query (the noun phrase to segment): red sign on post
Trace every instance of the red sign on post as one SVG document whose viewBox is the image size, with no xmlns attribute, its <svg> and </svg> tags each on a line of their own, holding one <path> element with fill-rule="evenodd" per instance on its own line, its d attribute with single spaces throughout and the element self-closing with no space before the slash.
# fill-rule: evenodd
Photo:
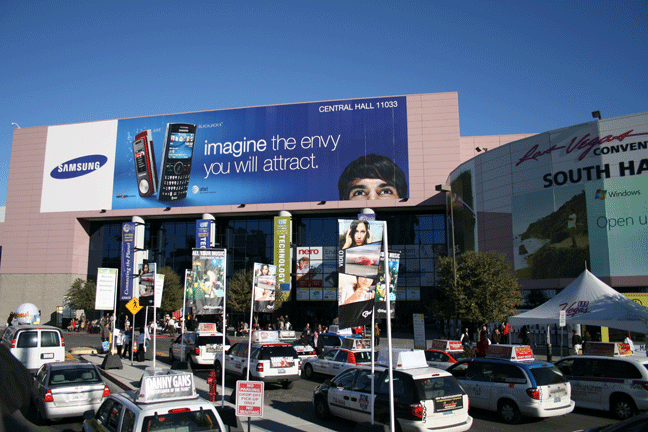
<svg viewBox="0 0 648 432">
<path fill-rule="evenodd" d="M 236 396 L 236 415 L 246 417 L 263 417 L 264 393 L 264 383 L 255 381 L 237 381 Z"/>
</svg>

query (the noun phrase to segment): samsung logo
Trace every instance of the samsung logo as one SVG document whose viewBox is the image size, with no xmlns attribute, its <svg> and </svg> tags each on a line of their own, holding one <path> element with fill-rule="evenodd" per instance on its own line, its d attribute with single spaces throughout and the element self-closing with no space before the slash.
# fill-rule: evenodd
<svg viewBox="0 0 648 432">
<path fill-rule="evenodd" d="M 108 160 L 106 156 L 100 155 L 87 155 L 89 156 L 84 156 L 70 160 L 59 165 L 50 172 L 51 177 L 57 179 L 66 179 L 73 178 L 88 174 L 95 171 L 105 165 Z"/>
</svg>

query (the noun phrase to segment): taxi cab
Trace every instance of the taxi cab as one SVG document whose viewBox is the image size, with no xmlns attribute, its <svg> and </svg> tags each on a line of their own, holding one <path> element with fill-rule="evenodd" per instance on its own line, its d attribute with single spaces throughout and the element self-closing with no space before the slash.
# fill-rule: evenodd
<svg viewBox="0 0 648 432">
<path fill-rule="evenodd" d="M 461 341 L 455 340 L 448 340 L 436 339 L 431 342 L 431 347 L 424 352 L 428 366 L 442 369 L 446 369 L 461 360 L 474 357 L 474 356 L 464 350 Z"/>
<path fill-rule="evenodd" d="M 157 368 L 147 368 L 141 380 L 141 384 L 139 389 L 110 395 L 96 411 L 87 411 L 84 415 L 83 432 L 92 432 L 121 431 L 119 432 L 165 430 L 187 430 L 224 431 L 225 427 L 217 411 L 212 403 L 200 397 L 195 389 L 193 374 L 180 371 Z"/>
<path fill-rule="evenodd" d="M 251 346 L 249 371 L 250 379 L 279 384 L 285 389 L 292 388 L 293 382 L 299 379 L 301 374 L 301 362 L 295 350 L 291 344 L 280 341 L 278 331 L 268 331 L 254 330 L 251 336 L 252 342 Z M 217 376 L 221 376 L 223 364 L 226 373 L 246 378 L 248 373 L 248 342 L 235 343 L 226 353 L 223 361 L 223 352 L 217 352 L 215 357 L 214 366 Z"/>
<path fill-rule="evenodd" d="M 517 345 L 492 344 L 488 348 L 486 357 L 462 360 L 447 369 L 459 381 L 470 397 L 471 407 L 479 408 L 497 412 L 501 421 L 508 423 L 517 423 L 522 416 L 541 418 L 565 415 L 573 411 L 575 405 L 571 398 L 571 386 L 563 374 L 551 362 L 535 361 L 531 346 Z"/>
<path fill-rule="evenodd" d="M 371 363 L 371 339 L 357 339 L 347 338 L 343 340 L 342 347 L 329 349 L 317 357 L 304 358 L 302 368 L 306 378 L 311 379 L 316 374 L 323 374 L 333 376 L 346 369 L 364 363 Z"/>
<path fill-rule="evenodd" d="M 393 381 L 394 411 L 397 430 L 409 431 L 459 432 L 469 430 L 474 421 L 468 412 L 468 396 L 453 376 L 446 371 L 428 367 L 422 350 L 393 350 Z M 313 395 L 313 404 L 317 418 L 326 419 L 332 415 L 358 422 L 371 422 L 371 408 L 373 403 L 374 421 L 388 426 L 390 414 L 389 408 L 390 382 L 388 366 L 388 350 L 381 350 L 378 361 L 381 365 L 375 365 L 375 375 L 371 375 L 371 366 L 359 365 L 346 369 L 331 380 L 327 380 L 316 388 Z"/>
<path fill-rule="evenodd" d="M 572 387 L 572 398 L 578 407 L 610 411 L 617 419 L 625 419 L 634 415 L 636 411 L 648 410 L 648 360 L 646 356 L 633 355 L 629 344 L 616 342 L 607 343 L 601 342 L 587 342 L 583 348 L 583 355 L 565 357 L 556 363 L 556 367 L 566 376 Z"/>
<path fill-rule="evenodd" d="M 188 361 L 193 369 L 199 365 L 213 365 L 215 358 L 216 352 L 223 350 L 223 334 L 216 331 L 216 323 L 200 323 L 197 331 L 184 333 L 176 338 L 169 348 L 169 359 L 172 363 L 175 360 Z M 225 337 L 225 350 L 230 348 L 229 338 Z"/>
</svg>

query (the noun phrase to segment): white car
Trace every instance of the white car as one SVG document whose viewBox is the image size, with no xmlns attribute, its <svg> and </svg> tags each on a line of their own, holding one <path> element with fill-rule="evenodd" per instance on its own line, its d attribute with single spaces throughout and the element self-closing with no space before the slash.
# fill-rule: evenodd
<svg viewBox="0 0 648 432">
<path fill-rule="evenodd" d="M 571 398 L 571 386 L 565 377 L 552 363 L 534 360 L 531 346 L 493 344 L 489 346 L 486 357 L 462 360 L 447 369 L 458 380 L 469 395 L 471 407 L 483 409 L 497 412 L 502 421 L 508 423 L 517 423 L 522 416 L 541 418 L 565 415 L 573 411 L 575 405 Z"/>
<path fill-rule="evenodd" d="M 394 411 L 397 430 L 407 431 L 459 432 L 469 430 L 474 421 L 468 412 L 469 404 L 467 394 L 451 374 L 442 370 L 428 367 L 422 351 L 403 351 L 396 353 L 398 360 L 394 362 L 393 376 Z M 316 416 L 321 419 L 325 419 L 332 415 L 358 422 L 371 422 L 371 406 L 374 405 L 374 420 L 378 423 L 389 425 L 390 421 L 389 402 L 389 372 L 387 367 L 375 365 L 375 374 L 372 379 L 370 366 L 363 365 L 349 368 L 342 372 L 331 380 L 327 380 L 316 388 L 313 395 L 313 404 Z M 373 379 L 374 394 L 370 393 Z"/>
<path fill-rule="evenodd" d="M 216 357 L 216 353 L 223 350 L 223 337 L 222 333 L 216 332 L 188 332 L 183 335 L 178 336 L 175 341 L 171 344 L 169 351 L 169 360 L 172 362 L 176 360 L 184 361 L 188 361 L 193 369 L 198 365 L 213 365 Z M 225 351 L 230 348 L 230 340 L 225 336 Z"/>
<path fill-rule="evenodd" d="M 648 410 L 648 359 L 645 354 L 641 356 L 633 355 L 628 344 L 618 343 L 607 343 L 587 342 L 584 347 L 584 355 L 566 357 L 555 363 L 556 367 L 564 374 L 571 384 L 572 390 L 571 396 L 578 407 L 610 411 L 618 419 L 628 419 L 638 411 Z"/>
<path fill-rule="evenodd" d="M 2 337 L 1 343 L 28 369 L 30 373 L 35 374 L 44 363 L 63 362 L 65 359 L 65 345 L 61 330 L 53 326 L 41 325 L 14 325 L 7 327 Z"/>
<path fill-rule="evenodd" d="M 253 331 L 250 358 L 250 364 L 248 368 L 248 342 L 235 343 L 225 354 L 224 361 L 222 353 L 217 351 L 214 366 L 217 376 L 221 376 L 223 364 L 227 374 L 239 376 L 246 379 L 249 368 L 250 379 L 279 384 L 285 389 L 292 388 L 294 381 L 300 379 L 301 371 L 301 362 L 294 348 L 288 343 L 280 342 L 276 331 Z"/>
<path fill-rule="evenodd" d="M 319 356 L 307 358 L 303 360 L 302 369 L 306 378 L 310 379 L 316 374 L 321 374 L 334 376 L 346 369 L 362 364 L 371 364 L 371 350 L 366 349 L 362 350 L 354 350 L 343 348 L 333 348 L 326 351 Z"/>
<path fill-rule="evenodd" d="M 179 371 L 157 369 L 155 375 L 150 367 L 142 377 L 140 389 L 110 395 L 95 413 L 91 411 L 84 412 L 83 432 L 121 431 L 119 432 L 199 430 L 226 430 L 219 414 L 213 403 L 199 397 L 195 389 L 193 374 Z"/>
</svg>

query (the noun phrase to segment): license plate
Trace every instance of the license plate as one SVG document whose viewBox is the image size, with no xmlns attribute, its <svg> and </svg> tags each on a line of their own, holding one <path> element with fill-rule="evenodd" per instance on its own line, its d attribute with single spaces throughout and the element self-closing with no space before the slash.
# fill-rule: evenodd
<svg viewBox="0 0 648 432">
<path fill-rule="evenodd" d="M 284 369 L 278 369 L 278 373 L 281 374 L 285 374 L 286 372 L 286 370 Z"/>
<path fill-rule="evenodd" d="M 561 402 L 561 398 L 559 397 L 555 398 L 554 397 L 554 401 L 555 403 L 559 403 Z"/>
<path fill-rule="evenodd" d="M 68 399 L 71 401 L 78 401 L 85 400 L 87 399 L 87 395 L 84 393 L 73 393 L 75 394 L 70 394 Z"/>
<path fill-rule="evenodd" d="M 53 359 L 54 357 L 54 353 L 43 353 L 42 355 L 41 353 L 41 358 L 44 359 Z"/>
</svg>

